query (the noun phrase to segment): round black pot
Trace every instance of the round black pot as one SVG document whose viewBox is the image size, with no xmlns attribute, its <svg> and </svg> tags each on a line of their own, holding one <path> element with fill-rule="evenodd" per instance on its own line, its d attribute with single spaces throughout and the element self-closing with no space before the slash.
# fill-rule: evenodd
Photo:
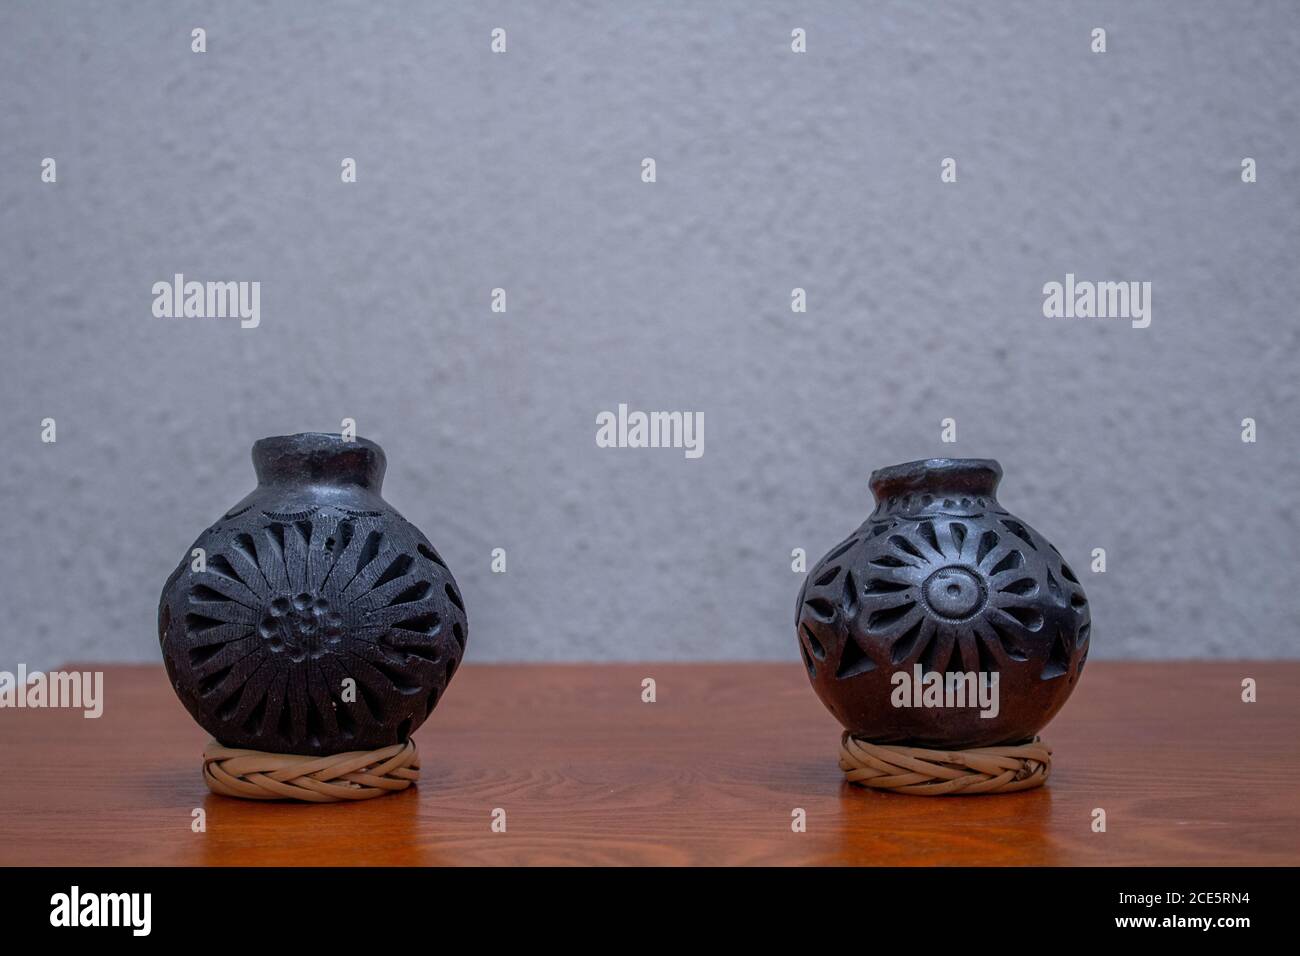
<svg viewBox="0 0 1300 956">
<path fill-rule="evenodd" d="M 809 571 L 798 599 L 797 634 L 806 671 L 819 697 L 846 729 L 868 741 L 953 749 L 1022 742 L 1031 738 L 1056 714 L 1075 687 L 1089 650 L 1090 612 L 1080 581 L 1050 542 L 999 504 L 996 494 L 1002 471 L 997 461 L 976 459 L 930 459 L 877 470 L 869 478 L 877 507 L 867 520 Z M 997 675 L 998 714 L 982 718 L 979 707 L 898 706 L 901 672 L 912 687 L 918 664 L 922 673 Z"/>
<path fill-rule="evenodd" d="M 319 755 L 376 748 L 405 741 L 434 709 L 463 656 L 468 631 L 463 602 L 451 573 L 427 538 L 381 498 L 386 456 L 377 444 L 362 439 L 346 442 L 337 434 L 310 433 L 261 439 L 252 447 L 258 487 L 200 535 L 164 585 L 159 608 L 159 634 L 166 669 L 177 695 L 191 715 L 223 745 L 283 753 Z"/>
</svg>

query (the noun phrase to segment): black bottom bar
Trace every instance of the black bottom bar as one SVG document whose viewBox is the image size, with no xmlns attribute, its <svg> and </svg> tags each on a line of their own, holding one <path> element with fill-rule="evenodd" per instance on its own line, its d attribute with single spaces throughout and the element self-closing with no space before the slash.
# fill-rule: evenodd
<svg viewBox="0 0 1300 956">
<path fill-rule="evenodd" d="M 814 933 L 840 931 L 875 941 L 887 932 L 956 944 L 961 940 L 1029 939 L 1046 932 L 1069 939 L 1103 933 L 1137 938 L 1199 935 L 1227 943 L 1259 927 L 1282 928 L 1294 914 L 1282 915 L 1296 871 L 1285 869 L 665 869 L 98 869 L 7 869 L 0 913 L 6 939 L 43 935 L 109 939 L 157 938 L 196 943 L 228 937 L 260 942 L 286 941 L 370 944 L 392 932 L 433 945 L 464 933 L 494 940 L 520 933 L 541 944 L 567 934 L 624 945 L 681 932 L 720 931 L 733 941 L 784 925 Z"/>
</svg>

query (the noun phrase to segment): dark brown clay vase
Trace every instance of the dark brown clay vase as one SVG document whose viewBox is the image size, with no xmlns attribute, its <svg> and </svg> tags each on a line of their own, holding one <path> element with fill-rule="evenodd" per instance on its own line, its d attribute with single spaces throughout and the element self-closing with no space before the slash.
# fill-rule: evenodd
<svg viewBox="0 0 1300 956">
<path fill-rule="evenodd" d="M 805 667 L 818 696 L 849 732 L 872 742 L 955 749 L 1029 741 L 1058 712 L 1076 685 L 1089 651 L 1090 611 L 1079 580 L 1054 547 L 1036 531 L 1002 507 L 996 496 L 1003 470 L 995 460 L 933 458 L 877 470 L 869 480 L 877 505 L 867 521 L 809 571 L 798 600 L 797 634 Z M 910 692 L 919 673 L 997 675 L 997 716 L 983 717 L 979 706 L 917 706 Z"/>
<path fill-rule="evenodd" d="M 438 704 L 463 655 L 468 631 L 463 601 L 449 569 L 425 536 L 380 497 L 386 462 L 382 448 L 367 440 L 344 441 L 339 435 L 311 433 L 261 439 L 252 448 L 258 487 L 200 535 L 164 586 L 159 609 L 159 633 L 166 670 L 177 695 L 195 720 L 223 745 L 281 753 L 320 755 L 376 748 L 405 741 Z"/>
</svg>

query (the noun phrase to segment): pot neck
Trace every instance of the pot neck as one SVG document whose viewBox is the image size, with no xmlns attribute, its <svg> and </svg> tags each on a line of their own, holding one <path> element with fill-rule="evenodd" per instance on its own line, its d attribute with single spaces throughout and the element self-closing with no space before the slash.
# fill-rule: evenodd
<svg viewBox="0 0 1300 956">
<path fill-rule="evenodd" d="M 338 433 L 301 433 L 293 435 L 263 438 L 255 443 L 252 450 L 252 458 L 259 486 L 320 485 L 362 488 L 376 495 L 381 494 L 387 459 L 381 447 L 363 438 L 345 442 Z"/>
<path fill-rule="evenodd" d="M 874 516 L 894 514 L 955 513 L 971 513 L 998 506 L 996 492 L 1003 473 L 998 461 L 989 459 L 945 459 L 914 461 L 877 470 L 870 475 L 869 484 L 876 501 Z"/>
</svg>

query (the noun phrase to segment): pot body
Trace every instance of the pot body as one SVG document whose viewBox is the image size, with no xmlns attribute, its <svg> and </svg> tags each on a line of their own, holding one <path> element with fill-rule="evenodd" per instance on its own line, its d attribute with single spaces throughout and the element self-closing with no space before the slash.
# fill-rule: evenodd
<svg viewBox="0 0 1300 956">
<path fill-rule="evenodd" d="M 467 616 L 453 576 L 427 538 L 381 498 L 385 456 L 377 444 L 360 439 L 346 443 L 337 434 L 302 434 L 260 440 L 252 448 L 258 487 L 200 535 L 164 585 L 159 608 L 159 634 L 165 666 L 175 692 L 195 720 L 224 745 L 275 752 L 317 755 L 376 748 L 404 741 L 433 711 L 461 660 L 467 637 Z"/>
<path fill-rule="evenodd" d="M 797 634 L 806 671 L 819 697 L 847 730 L 869 741 L 955 749 L 1021 742 L 1032 738 L 1059 710 L 1075 686 L 1087 658 L 1090 633 L 1090 607 L 1077 577 L 1050 542 L 1001 506 L 995 496 L 1002 472 L 996 460 L 931 459 L 878 470 L 870 478 L 877 505 L 870 518 L 809 571 L 798 600 Z M 925 687 L 933 688 L 937 672 L 947 693 L 940 706 L 926 706 Z M 980 716 L 994 709 L 971 702 L 981 684 L 996 701 L 996 716 Z"/>
</svg>

